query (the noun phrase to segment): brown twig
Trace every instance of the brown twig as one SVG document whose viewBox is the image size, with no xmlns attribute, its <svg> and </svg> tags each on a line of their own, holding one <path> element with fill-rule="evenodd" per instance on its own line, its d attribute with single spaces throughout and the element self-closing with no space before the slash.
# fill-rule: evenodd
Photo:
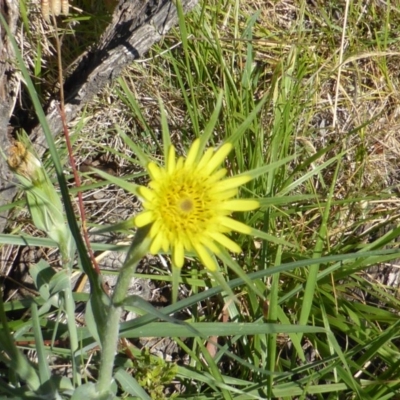
<svg viewBox="0 0 400 400">
<path fill-rule="evenodd" d="M 60 94 L 60 105 L 58 108 L 62 122 L 63 130 L 68 152 L 69 161 L 73 174 L 76 188 L 78 189 L 78 205 L 81 221 L 83 234 L 85 242 L 93 267 L 98 275 L 102 274 L 100 270 L 94 255 L 90 242 L 87 230 L 85 212 L 84 210 L 82 193 L 79 189 L 81 186 L 81 181 L 77 170 L 67 125 L 66 121 L 64 97 L 63 82 L 62 60 L 61 55 L 61 44 L 57 32 L 57 24 L 55 16 L 53 14 L 53 21 L 56 32 L 55 38 L 56 42 L 58 68 L 59 72 Z"/>
</svg>

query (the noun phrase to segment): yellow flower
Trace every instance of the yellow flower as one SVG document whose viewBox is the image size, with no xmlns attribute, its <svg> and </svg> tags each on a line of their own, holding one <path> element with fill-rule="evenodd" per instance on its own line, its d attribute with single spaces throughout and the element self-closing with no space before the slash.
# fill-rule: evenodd
<svg viewBox="0 0 400 400">
<path fill-rule="evenodd" d="M 250 181 L 253 177 L 244 174 L 234 177 L 226 177 L 227 170 L 219 167 L 232 149 L 232 143 L 226 143 L 217 150 L 210 148 L 201 156 L 200 151 L 200 139 L 193 142 L 186 159 L 180 157 L 177 161 L 174 147 L 170 145 L 165 167 L 160 167 L 151 161 L 147 167 L 151 180 L 148 187 L 139 187 L 138 191 L 143 200 L 144 211 L 135 217 L 134 222 L 137 227 L 141 227 L 152 224 L 149 234 L 151 241 L 150 250 L 151 254 L 157 254 L 161 249 L 165 252 L 172 250 L 172 257 L 174 265 L 180 269 L 183 265 L 185 252 L 195 252 L 208 270 L 215 271 L 217 266 L 211 254 L 220 254 L 220 246 L 224 246 L 229 250 L 236 253 L 241 251 L 240 246 L 225 235 L 232 231 L 248 234 L 252 233 L 250 227 L 230 217 L 233 212 L 254 210 L 260 206 L 259 201 L 247 199 L 234 199 L 238 192 L 238 187 Z"/>
</svg>

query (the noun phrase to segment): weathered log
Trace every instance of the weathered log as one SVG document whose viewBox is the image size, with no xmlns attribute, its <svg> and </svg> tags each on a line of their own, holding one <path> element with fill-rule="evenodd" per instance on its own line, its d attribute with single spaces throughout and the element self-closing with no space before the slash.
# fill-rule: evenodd
<svg viewBox="0 0 400 400">
<path fill-rule="evenodd" d="M 98 93 L 109 83 L 121 74 L 123 68 L 145 54 L 153 44 L 159 40 L 178 20 L 177 10 L 173 1 L 169 0 L 121 0 L 113 13 L 112 20 L 95 47 L 84 54 L 67 80 L 64 85 L 66 122 L 76 118 L 80 110 Z M 12 73 L 7 75 L 7 71 L 11 71 L 12 63 L 4 60 L 13 60 L 11 47 L 8 43 L 6 35 L 1 30 L 1 40 L 3 48 L 0 54 L 0 144 L 3 150 L 9 147 L 9 139 L 6 133 L 9 120 L 12 110 L 10 91 L 10 81 L 12 81 Z M 13 185 L 7 184 L 9 180 L 8 169 L 2 157 L 0 157 L 0 207 L 11 202 L 16 193 L 16 189 Z M 57 94 L 46 109 L 47 120 L 51 130 L 56 137 L 62 130 L 62 123 L 59 113 L 58 98 Z M 0 0 L 1 10 L 15 33 L 18 13 L 18 4 L 16 0 Z M 30 133 L 30 137 L 40 155 L 47 148 L 45 137 L 39 124 Z M 180 0 L 185 14 L 197 4 L 198 0 Z M 0 213 L 0 232 L 3 231 L 6 221 L 6 213 Z"/>
</svg>

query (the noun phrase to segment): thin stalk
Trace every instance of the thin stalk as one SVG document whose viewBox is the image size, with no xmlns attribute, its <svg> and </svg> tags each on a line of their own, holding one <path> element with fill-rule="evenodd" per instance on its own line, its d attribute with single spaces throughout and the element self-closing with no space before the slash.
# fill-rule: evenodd
<svg viewBox="0 0 400 400">
<path fill-rule="evenodd" d="M 81 378 L 80 371 L 75 354 L 75 353 L 79 348 L 79 344 L 76 324 L 75 321 L 75 303 L 73 299 L 72 289 L 69 281 L 68 287 L 63 291 L 66 314 L 67 314 L 67 325 L 69 334 L 71 355 L 74 386 L 77 387 L 81 385 Z"/>
<path fill-rule="evenodd" d="M 79 348 L 77 328 L 75 321 L 75 313 L 76 307 L 73 298 L 73 292 L 70 279 L 72 270 L 73 262 L 76 251 L 76 246 L 71 234 L 70 230 L 66 230 L 63 240 L 59 243 L 59 247 L 61 254 L 63 268 L 65 269 L 65 273 L 68 275 L 67 284 L 63 291 L 64 306 L 67 317 L 67 324 L 70 342 L 73 377 L 75 387 L 82 385 L 81 379 L 80 370 L 75 353 Z"/>
<path fill-rule="evenodd" d="M 102 343 L 102 350 L 97 387 L 98 393 L 103 393 L 108 392 L 113 378 L 113 369 L 115 357 L 117 350 L 119 332 L 120 318 L 123 307 L 123 302 L 127 294 L 131 279 L 136 270 L 136 266 L 148 251 L 149 243 L 147 236 L 150 226 L 147 226 L 137 231 L 127 255 L 127 257 L 119 275 L 114 291 L 111 304 L 107 311 L 107 316 Z"/>
</svg>

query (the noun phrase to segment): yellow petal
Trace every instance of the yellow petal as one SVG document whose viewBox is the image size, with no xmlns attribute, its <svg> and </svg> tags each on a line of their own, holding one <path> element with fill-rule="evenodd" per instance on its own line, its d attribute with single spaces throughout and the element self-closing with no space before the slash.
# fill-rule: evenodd
<svg viewBox="0 0 400 400">
<path fill-rule="evenodd" d="M 218 185 L 215 185 L 210 191 L 213 193 L 219 193 L 229 189 L 236 188 L 248 182 L 252 179 L 250 176 L 246 175 L 242 175 L 238 176 L 235 176 L 218 183 Z"/>
<path fill-rule="evenodd" d="M 208 236 L 204 235 L 200 238 L 199 237 L 199 242 L 206 247 L 213 253 L 218 254 L 220 253 L 220 249 L 218 247 L 213 241 L 210 237 L 212 235 L 208 234 Z"/>
<path fill-rule="evenodd" d="M 182 235 L 182 237 L 180 239 L 182 242 L 185 250 L 189 252 L 193 250 L 193 247 L 189 237 L 186 236 L 188 235 Z"/>
<path fill-rule="evenodd" d="M 225 159 L 228 154 L 229 154 L 233 147 L 231 143 L 225 143 L 217 150 L 211 159 L 208 163 L 205 169 L 204 173 L 207 175 L 211 174 Z"/>
<path fill-rule="evenodd" d="M 224 216 L 219 218 L 220 223 L 231 230 L 236 231 L 240 233 L 249 234 L 251 233 L 251 228 L 247 225 L 233 219 L 229 217 Z"/>
<path fill-rule="evenodd" d="M 161 245 L 162 250 L 166 253 L 168 252 L 171 246 L 170 239 L 165 231 L 161 229 L 161 227 L 157 230 L 159 231 L 157 235 L 161 236 L 160 237 Z"/>
<path fill-rule="evenodd" d="M 192 144 L 190 148 L 185 162 L 185 166 L 189 167 L 193 165 L 197 158 L 199 151 L 200 144 L 200 140 L 198 139 L 196 139 Z"/>
<path fill-rule="evenodd" d="M 159 232 L 155 237 L 152 242 L 150 246 L 150 253 L 154 255 L 158 253 L 160 250 L 162 246 L 163 238 L 163 236 L 161 232 Z"/>
<path fill-rule="evenodd" d="M 227 174 L 227 170 L 224 168 L 219 170 L 208 178 L 207 177 L 207 182 L 208 184 L 212 184 L 218 181 L 224 177 Z"/>
<path fill-rule="evenodd" d="M 234 197 L 238 194 L 238 190 L 239 189 L 235 188 L 233 189 L 232 189 L 217 193 L 213 193 L 213 198 L 218 205 L 223 202 L 228 200 L 233 197 Z"/>
<path fill-rule="evenodd" d="M 156 237 L 159 232 L 160 232 L 162 223 L 161 224 L 160 219 L 156 219 L 153 223 L 150 230 L 149 235 L 152 238 Z"/>
<path fill-rule="evenodd" d="M 163 188 L 165 185 L 164 181 L 161 177 L 161 179 L 157 181 L 153 180 L 149 182 L 149 186 L 154 192 L 158 192 L 159 193 L 163 191 Z"/>
<path fill-rule="evenodd" d="M 151 202 L 155 197 L 154 191 L 144 186 L 140 186 L 138 189 L 138 191 L 141 197 L 143 197 L 146 201 Z"/>
<path fill-rule="evenodd" d="M 184 161 L 183 157 L 179 157 L 177 162 L 175 170 L 179 170 L 183 167 L 184 163 Z"/>
<path fill-rule="evenodd" d="M 184 263 L 184 247 L 182 242 L 181 241 L 177 241 L 177 243 L 175 243 L 173 250 L 173 255 L 172 253 L 173 258 L 173 262 L 176 267 L 181 268 L 183 268 L 182 267 Z"/>
<path fill-rule="evenodd" d="M 162 178 L 162 172 L 160 168 L 153 162 L 151 162 L 147 165 L 147 169 L 151 179 L 156 181 Z"/>
<path fill-rule="evenodd" d="M 170 247 L 170 242 L 166 235 L 164 234 L 163 233 L 162 238 L 163 238 L 162 243 L 161 245 L 164 252 L 167 253 Z"/>
<path fill-rule="evenodd" d="M 242 251 L 240 247 L 237 243 L 230 239 L 226 236 L 221 233 L 217 232 L 211 232 L 213 233 L 209 233 L 209 234 L 214 240 L 222 245 L 232 252 L 236 253 L 240 253 Z"/>
<path fill-rule="evenodd" d="M 151 211 L 145 211 L 139 214 L 135 217 L 134 218 L 135 225 L 138 227 L 142 227 L 147 225 L 153 222 L 155 218 L 154 213 Z"/>
<path fill-rule="evenodd" d="M 202 171 L 202 170 L 208 163 L 212 157 L 214 153 L 214 149 L 212 148 L 208 148 L 203 155 L 197 166 L 197 171 L 198 169 L 201 173 Z"/>
<path fill-rule="evenodd" d="M 166 161 L 168 175 L 169 174 L 171 174 L 175 170 L 176 164 L 176 157 L 175 150 L 174 146 L 171 145 L 169 149 L 167 163 Z"/>
<path fill-rule="evenodd" d="M 232 200 L 226 201 L 219 205 L 219 209 L 222 209 L 234 212 L 235 211 L 251 211 L 256 209 L 260 207 L 260 203 L 256 200 L 248 199 L 234 199 L 236 200 Z"/>
<path fill-rule="evenodd" d="M 195 244 L 195 250 L 201 261 L 206 268 L 207 269 L 212 272 L 216 270 L 217 269 L 217 265 L 215 261 L 205 247 L 199 244 Z"/>
</svg>

